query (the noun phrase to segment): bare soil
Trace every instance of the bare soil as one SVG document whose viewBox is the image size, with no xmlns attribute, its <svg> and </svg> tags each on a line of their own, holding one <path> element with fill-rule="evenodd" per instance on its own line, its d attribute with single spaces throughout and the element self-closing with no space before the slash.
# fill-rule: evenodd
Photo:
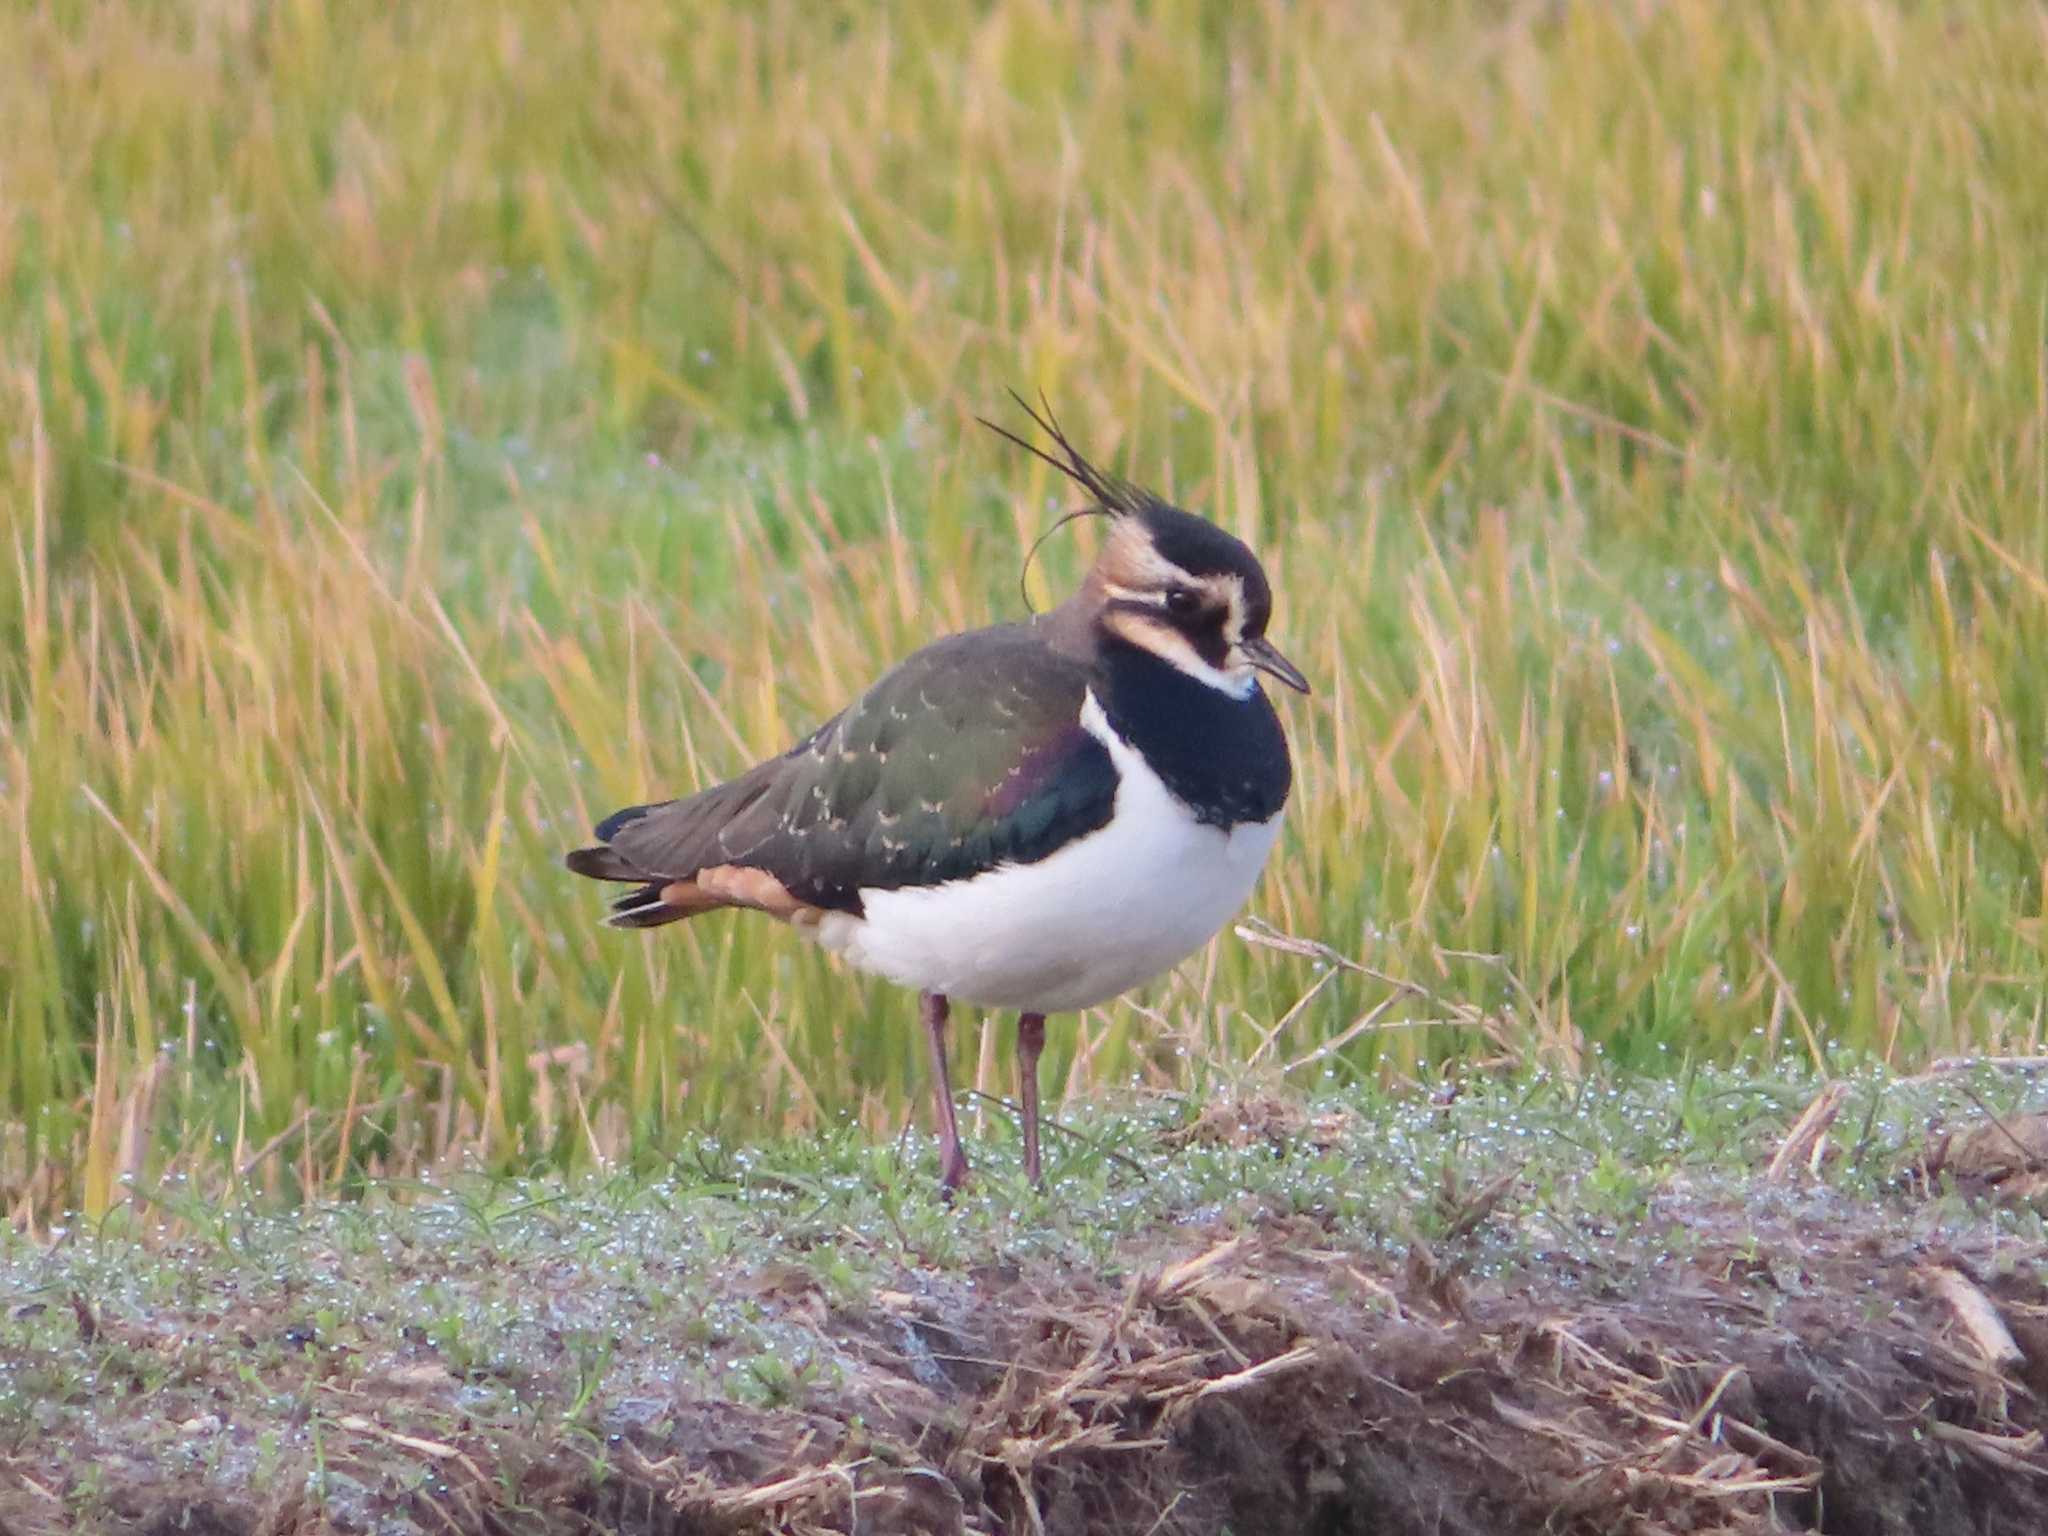
<svg viewBox="0 0 2048 1536">
<path fill-rule="evenodd" d="M 1466 1190 L 1429 1242 L 1361 1243 L 1312 1217 L 1269 1212 L 1145 1230 L 1101 1266 L 1030 1258 L 949 1270 L 908 1264 L 851 1298 L 801 1263 L 733 1264 L 729 1302 L 830 1354 L 834 1371 L 774 1400 L 745 1401 L 644 1372 L 616 1390 L 590 1393 L 569 1347 L 510 1389 L 552 1409 L 516 1424 L 475 1411 L 476 1372 L 408 1327 L 285 1395 L 239 1364 L 235 1342 L 273 1336 L 302 1313 L 249 1295 L 225 1312 L 130 1317 L 79 1293 L 62 1301 L 86 1345 L 139 1359 L 130 1410 L 110 1398 L 90 1445 L 0 1439 L 0 1534 L 94 1529 L 218 1536 L 354 1531 L 669 1536 L 758 1532 L 1349 1536 L 1816 1531 L 1848 1536 L 2048 1532 L 2048 1288 L 2042 1247 L 1979 1215 L 2038 1166 L 2023 1126 L 1935 1144 L 1879 1202 L 1784 1178 L 1704 1193 L 1669 1185 L 1627 1226 L 1562 1247 L 1532 1240 L 1480 1249 L 1467 1238 L 1530 1207 L 1513 1176 Z M 313 1445 L 268 1462 L 180 1455 L 182 1441 L 244 1444 L 270 1420 L 319 1425 Z M 214 1406 L 179 1423 L 143 1422 L 168 1400 L 143 1380 L 154 1357 Z M 656 1363 L 682 1341 L 626 1322 L 606 1366 Z"/>
</svg>

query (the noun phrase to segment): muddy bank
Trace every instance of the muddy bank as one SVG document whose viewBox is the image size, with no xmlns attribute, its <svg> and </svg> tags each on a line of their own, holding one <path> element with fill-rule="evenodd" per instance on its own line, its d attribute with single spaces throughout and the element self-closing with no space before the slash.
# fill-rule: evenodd
<svg viewBox="0 0 2048 1536">
<path fill-rule="evenodd" d="M 1110 1288 L 1063 1276 L 976 1276 L 977 1300 L 897 1297 L 888 1323 L 869 1318 L 871 1375 L 835 1415 L 779 1424 L 711 1419 L 621 1461 L 627 1475 L 607 1492 L 586 1483 L 569 1495 L 580 1511 L 614 1530 L 772 1529 L 846 1531 L 1469 1533 L 1811 1529 L 1842 1533 L 2035 1532 L 2048 1528 L 2048 1477 L 2036 1402 L 2048 1356 L 2028 1355 L 1995 1370 L 1954 1309 L 1959 1294 L 2030 1331 L 2047 1297 L 2037 1280 L 1979 1283 L 1988 1254 L 1874 1250 L 1851 1234 L 1786 1231 L 1680 1268 L 1470 1284 L 1419 1252 L 1403 1273 L 1373 1274 L 1308 1231 L 1277 1228 L 1241 1237 Z M 714 1444 L 734 1459 L 718 1473 L 688 1470 Z"/>
<path fill-rule="evenodd" d="M 5 1378 L 13 1411 L 0 1442 L 0 1529 L 12 1536 L 79 1530 L 254 1536 L 323 1532 L 573 1533 L 1124 1533 L 1139 1536 L 1817 1531 L 1859 1536 L 2048 1531 L 2048 1296 L 2038 1222 L 2000 1213 L 1997 1190 L 2036 1165 L 2016 1120 L 1984 1144 L 1996 1177 L 1939 1163 L 1967 1147 L 1943 1136 L 1861 1198 L 1823 1182 L 1755 1174 L 1702 1187 L 1679 1172 L 1618 1218 L 1527 1164 L 1486 1179 L 1444 1177 L 1400 1235 L 1368 1234 L 1323 1211 L 1200 1202 L 1169 1222 L 1146 1217 L 1087 1261 L 1073 1239 L 1009 1242 L 966 1262 L 918 1262 L 914 1224 L 891 1256 L 814 1189 L 778 1222 L 776 1245 L 671 1261 L 671 1249 L 717 1243 L 703 1210 L 663 1204 L 672 1226 L 637 1232 L 529 1201 L 557 1236 L 523 1246 L 507 1216 L 471 1255 L 371 1224 L 353 1244 L 322 1237 L 305 1269 L 190 1270 L 149 1292 L 77 1285 L 12 1301 Z M 1234 1155 L 1331 1172 L 1322 1130 L 1305 1120 Z M 498 1348 L 463 1303 L 495 1285 L 530 1346 Z M 60 1355 L 90 1362 L 92 1400 L 47 1401 L 81 1389 Z"/>
</svg>

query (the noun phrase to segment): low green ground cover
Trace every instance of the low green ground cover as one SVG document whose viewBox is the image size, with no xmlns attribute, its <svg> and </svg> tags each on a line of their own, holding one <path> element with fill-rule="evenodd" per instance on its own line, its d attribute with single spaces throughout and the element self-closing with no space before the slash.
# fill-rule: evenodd
<svg viewBox="0 0 2048 1536">
<path fill-rule="evenodd" d="M 365 1530 L 693 1530 L 848 1530 L 847 1488 L 871 1489 L 867 1531 L 983 1529 L 1034 1501 L 1056 1531 L 1095 1508 L 1096 1530 L 1221 1531 L 1266 1498 L 1326 1508 L 1319 1530 L 1420 1530 L 1498 1510 L 1496 1529 L 1603 1529 L 1632 1510 L 1642 1531 L 1689 1530 L 1702 1511 L 1800 1521 L 1857 1496 L 1921 1511 L 1977 1509 L 1984 1478 L 2026 1481 L 2041 1461 L 2029 1387 L 2048 1364 L 2048 1246 L 2037 1201 L 1941 1150 L 1958 1127 L 2033 1136 L 2048 1101 L 2033 1075 L 1993 1070 L 1912 1081 L 1873 1071 L 1850 1080 L 1821 1155 L 1766 1172 L 1817 1089 L 1809 1078 L 1704 1070 L 1679 1079 L 1475 1079 L 1434 1099 L 1356 1090 L 1310 1101 L 1253 1093 L 1203 1106 L 1161 1097 L 1086 1110 L 1053 1138 L 1051 1191 L 1022 1185 L 1008 1118 L 993 1111 L 976 1145 L 978 1180 L 953 1206 L 936 1199 L 928 1139 L 876 1146 L 854 1128 L 769 1145 L 693 1140 L 658 1174 L 395 1185 L 288 1215 L 257 1202 L 221 1208 L 179 1187 L 138 1190 L 97 1226 L 0 1241 L 0 1523 L 15 1531 L 186 1528 L 251 1533 Z M 2025 1357 L 1986 1370 L 1929 1275 L 1961 1276 L 2024 1340 Z M 1225 1456 L 1203 1414 L 1226 1404 L 1272 1426 Z M 1412 1446 L 1458 1446 L 1448 1424 L 1499 1461 L 1417 1461 Z M 939 1500 L 925 1524 L 880 1513 L 920 1489 Z M 1771 1441 L 1701 1427 L 1710 1390 L 1722 1413 Z M 1319 1484 L 1300 1464 L 1311 1443 L 1334 1471 Z M 2006 1530 L 1990 1518 L 1918 1529 Z"/>
</svg>

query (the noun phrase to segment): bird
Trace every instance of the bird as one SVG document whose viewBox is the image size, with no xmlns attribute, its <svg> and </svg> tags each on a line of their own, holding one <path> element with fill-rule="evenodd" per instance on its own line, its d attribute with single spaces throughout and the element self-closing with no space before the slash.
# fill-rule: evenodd
<svg viewBox="0 0 2048 1536">
<path fill-rule="evenodd" d="M 1100 515 L 1108 527 L 1080 588 L 1049 612 L 938 639 L 898 663 L 849 705 L 781 754 L 694 795 L 619 809 L 596 824 L 593 844 L 565 854 L 571 872 L 634 887 L 611 904 L 608 925 L 647 930 L 727 907 L 757 911 L 791 924 L 854 967 L 917 991 L 927 1047 L 943 1190 L 948 1198 L 969 1178 L 948 1070 L 947 1033 L 953 1001 L 1016 1013 L 1017 1101 L 1026 1178 L 1042 1187 L 1038 1072 L 1048 1015 L 1098 1006 L 1160 975 L 1206 944 L 1246 901 L 1274 846 L 1293 777 L 1287 739 L 1262 677 L 1307 694 L 1310 682 L 1268 637 L 1273 590 L 1254 551 L 1227 530 L 1091 463 L 1068 438 L 1042 394 L 1038 408 L 1011 392 L 1049 449 L 983 418 L 982 424 L 1051 466 L 1086 494 L 1087 504 L 1058 520 Z"/>
</svg>

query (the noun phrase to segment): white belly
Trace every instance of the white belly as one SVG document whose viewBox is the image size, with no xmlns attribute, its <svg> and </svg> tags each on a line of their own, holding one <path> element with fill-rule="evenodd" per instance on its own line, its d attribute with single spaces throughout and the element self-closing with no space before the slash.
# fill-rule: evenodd
<svg viewBox="0 0 2048 1536">
<path fill-rule="evenodd" d="M 1199 823 L 1137 755 L 1112 734 L 1091 694 L 1081 720 L 1108 747 L 1120 775 L 1113 816 L 1105 826 L 1035 863 L 1010 865 L 980 876 L 939 886 L 861 891 L 864 915 L 829 914 L 817 926 L 818 938 L 855 965 L 911 987 L 986 1006 L 1045 1013 L 1095 1006 L 1161 973 L 1205 944 L 1244 902 L 1261 871 L 1278 831 L 1279 816 L 1225 830 Z"/>
</svg>

